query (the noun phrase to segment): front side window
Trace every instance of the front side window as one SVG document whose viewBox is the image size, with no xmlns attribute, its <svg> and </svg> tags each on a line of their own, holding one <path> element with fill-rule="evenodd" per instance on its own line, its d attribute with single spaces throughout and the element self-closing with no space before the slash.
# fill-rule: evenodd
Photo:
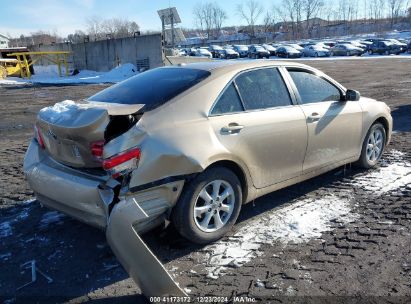
<svg viewBox="0 0 411 304">
<path fill-rule="evenodd" d="M 305 71 L 293 70 L 289 70 L 289 73 L 295 84 L 301 98 L 301 102 L 304 104 L 321 102 L 330 101 L 339 101 L 341 98 L 341 94 L 338 88 L 337 88 L 329 82 L 320 77 Z"/>
<path fill-rule="evenodd" d="M 228 113 L 233 113 L 243 111 L 243 107 L 241 101 L 235 88 L 233 83 L 231 83 L 225 90 L 216 103 L 211 113 L 212 115 L 216 115 Z"/>
<path fill-rule="evenodd" d="M 278 70 L 273 68 L 264 68 L 243 73 L 238 76 L 235 81 L 238 87 L 239 92 L 242 99 L 246 110 L 262 109 L 283 106 L 291 105 L 291 99 L 287 88 Z"/>
</svg>

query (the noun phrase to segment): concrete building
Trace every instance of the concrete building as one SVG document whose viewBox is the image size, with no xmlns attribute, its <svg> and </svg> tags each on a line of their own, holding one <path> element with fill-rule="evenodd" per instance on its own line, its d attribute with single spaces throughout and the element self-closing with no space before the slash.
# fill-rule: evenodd
<svg viewBox="0 0 411 304">
<path fill-rule="evenodd" d="M 7 48 L 9 47 L 9 38 L 1 34 L 0 35 L 0 49 Z"/>
<path fill-rule="evenodd" d="M 151 34 L 125 38 L 112 39 L 90 42 L 72 44 L 68 43 L 58 43 L 50 45 L 31 46 L 29 51 L 70 51 L 69 61 L 69 65 L 73 68 L 80 70 L 108 71 L 116 67 L 121 64 L 130 63 L 134 64 L 138 70 L 156 68 L 164 65 L 164 56 L 162 48 L 162 39 L 161 34 Z M 41 65 L 47 65 L 51 62 L 39 60 L 36 64 Z"/>
</svg>

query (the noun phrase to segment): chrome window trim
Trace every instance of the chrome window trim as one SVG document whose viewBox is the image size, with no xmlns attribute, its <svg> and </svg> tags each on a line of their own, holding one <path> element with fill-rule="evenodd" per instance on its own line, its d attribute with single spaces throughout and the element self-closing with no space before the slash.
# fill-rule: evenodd
<svg viewBox="0 0 411 304">
<path fill-rule="evenodd" d="M 326 75 L 322 73 L 315 70 L 307 69 L 308 68 L 298 67 L 288 66 L 284 68 L 286 71 L 297 100 L 300 106 L 301 105 L 318 104 L 322 102 L 331 102 L 329 101 L 338 102 L 344 102 L 346 92 L 346 88 Z M 297 88 L 289 72 L 291 70 L 295 70 L 312 74 L 324 80 L 329 83 L 337 89 L 340 93 L 340 100 L 330 100 L 314 102 L 307 103 L 303 103 L 301 99 L 301 97 Z"/>
<path fill-rule="evenodd" d="M 235 114 L 252 112 L 270 110 L 282 108 L 294 107 L 298 104 L 295 98 L 294 92 L 292 91 L 291 87 L 286 79 L 285 80 L 284 74 L 281 70 L 284 66 L 263 66 L 261 67 L 251 68 L 243 70 L 234 75 L 219 94 L 213 103 L 209 111 L 208 116 L 209 117 Z M 269 68 L 277 70 L 288 92 L 291 103 L 290 105 L 265 108 L 258 109 L 246 110 L 244 102 L 242 97 L 236 84 L 235 79 L 242 74 L 252 71 L 263 69 L 267 69 Z M 232 82 L 233 83 L 241 102 L 243 107 L 243 111 L 237 112 L 231 112 L 216 114 L 212 114 L 213 109 L 219 100 L 221 96 L 229 86 Z"/>
</svg>

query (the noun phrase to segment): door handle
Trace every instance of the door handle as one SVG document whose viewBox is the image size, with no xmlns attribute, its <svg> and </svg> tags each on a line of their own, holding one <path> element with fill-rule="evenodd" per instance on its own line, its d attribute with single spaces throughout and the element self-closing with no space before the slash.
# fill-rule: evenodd
<svg viewBox="0 0 411 304">
<path fill-rule="evenodd" d="M 224 134 L 236 134 L 240 132 L 240 131 L 245 127 L 236 123 L 230 123 L 229 125 L 221 128 L 221 133 Z"/>
<path fill-rule="evenodd" d="M 320 113 L 314 112 L 312 114 L 308 116 L 309 123 L 310 122 L 315 122 L 320 120 L 321 118 L 322 117 L 318 114 Z"/>
</svg>

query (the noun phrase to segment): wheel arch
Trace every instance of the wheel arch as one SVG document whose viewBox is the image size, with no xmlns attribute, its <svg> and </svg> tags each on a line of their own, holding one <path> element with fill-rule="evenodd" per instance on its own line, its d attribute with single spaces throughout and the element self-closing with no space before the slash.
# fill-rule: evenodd
<svg viewBox="0 0 411 304">
<path fill-rule="evenodd" d="M 371 126 L 377 123 L 381 123 L 383 126 L 385 130 L 386 136 L 386 140 L 385 144 L 389 143 L 388 142 L 388 139 L 390 134 L 389 133 L 390 131 L 389 127 L 389 123 L 387 119 L 384 117 L 382 116 L 378 118 L 371 124 Z"/>
<path fill-rule="evenodd" d="M 244 204 L 248 199 L 250 182 L 246 172 L 245 171 L 239 164 L 231 160 L 219 160 L 210 164 L 206 169 L 206 170 L 211 168 L 222 167 L 226 168 L 232 171 L 238 178 L 240 182 L 242 190 L 242 203 Z"/>
</svg>

